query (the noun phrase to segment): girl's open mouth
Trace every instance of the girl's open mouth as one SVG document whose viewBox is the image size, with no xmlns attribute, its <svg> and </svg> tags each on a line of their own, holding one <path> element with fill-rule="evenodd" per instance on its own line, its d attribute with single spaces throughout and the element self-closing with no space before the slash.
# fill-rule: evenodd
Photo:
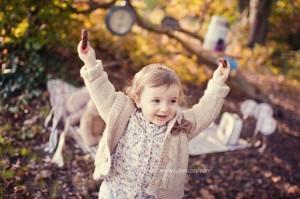
<svg viewBox="0 0 300 199">
<path fill-rule="evenodd" d="M 156 115 L 156 116 L 159 120 L 163 120 L 167 118 L 167 115 Z"/>
</svg>

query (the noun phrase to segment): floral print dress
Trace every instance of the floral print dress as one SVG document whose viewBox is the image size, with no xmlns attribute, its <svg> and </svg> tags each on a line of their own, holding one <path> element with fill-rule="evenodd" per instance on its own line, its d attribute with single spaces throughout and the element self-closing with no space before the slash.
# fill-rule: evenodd
<svg viewBox="0 0 300 199">
<path fill-rule="evenodd" d="M 126 131 L 120 139 L 115 152 L 112 157 L 113 161 L 111 174 L 105 179 L 106 184 L 110 191 L 114 199 L 131 199 L 135 198 L 154 199 L 154 196 L 151 196 L 146 193 L 146 189 L 159 165 L 160 156 L 167 127 L 168 125 L 158 126 L 145 120 L 143 114 L 139 111 L 134 111 L 130 118 Z"/>
</svg>

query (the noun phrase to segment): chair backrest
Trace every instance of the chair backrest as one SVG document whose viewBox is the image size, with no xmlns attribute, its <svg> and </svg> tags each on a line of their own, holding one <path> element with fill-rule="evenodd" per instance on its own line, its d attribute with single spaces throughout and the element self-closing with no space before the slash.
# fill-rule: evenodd
<svg viewBox="0 0 300 199">
<path fill-rule="evenodd" d="M 58 126 L 59 122 L 63 121 L 64 123 L 64 118 L 65 118 L 68 112 L 66 107 L 66 103 L 67 99 L 71 94 L 72 93 L 79 89 L 63 81 L 58 79 L 53 79 L 55 80 L 49 80 L 47 83 L 47 89 L 49 93 L 50 100 L 51 110 L 44 123 L 44 126 L 49 129 L 50 129 L 50 135 L 48 145 L 45 149 L 46 152 L 52 153 L 56 147 L 58 143 L 58 132 L 59 134 Z"/>
<path fill-rule="evenodd" d="M 217 134 L 220 141 L 226 145 L 235 145 L 237 144 L 240 137 L 241 132 L 242 128 L 242 121 L 240 117 L 236 114 L 232 113 L 224 112 L 221 118 L 221 120 L 217 130 Z"/>
</svg>

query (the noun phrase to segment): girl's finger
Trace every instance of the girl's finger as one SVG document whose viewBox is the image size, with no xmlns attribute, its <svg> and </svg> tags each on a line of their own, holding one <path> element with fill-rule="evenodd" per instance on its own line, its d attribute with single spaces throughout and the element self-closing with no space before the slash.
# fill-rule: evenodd
<svg viewBox="0 0 300 199">
<path fill-rule="evenodd" d="M 87 54 L 89 47 L 89 43 L 87 43 L 87 46 L 84 50 L 82 46 L 83 45 L 82 41 L 80 41 L 77 48 L 79 54 L 80 53 Z"/>
<path fill-rule="evenodd" d="M 81 47 L 81 52 L 85 54 L 89 53 L 88 52 L 89 47 L 88 44 L 86 48 Z"/>
<path fill-rule="evenodd" d="M 223 58 L 219 58 L 218 61 L 220 67 L 221 64 L 221 67 L 226 68 L 228 67 L 228 64 L 227 60 Z"/>
<path fill-rule="evenodd" d="M 80 52 L 81 52 L 82 48 L 81 45 L 82 47 L 82 41 L 80 41 L 77 47 L 77 51 Z"/>
</svg>

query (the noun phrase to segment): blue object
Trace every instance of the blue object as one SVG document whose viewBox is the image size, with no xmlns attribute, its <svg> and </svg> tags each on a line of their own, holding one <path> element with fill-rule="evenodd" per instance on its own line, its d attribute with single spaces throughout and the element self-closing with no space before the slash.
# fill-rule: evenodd
<svg viewBox="0 0 300 199">
<path fill-rule="evenodd" d="M 227 56 L 223 58 L 227 60 L 226 61 L 230 64 L 231 70 L 237 70 L 238 66 L 238 64 L 236 60 L 237 59 L 235 59 L 231 57 Z"/>
</svg>

